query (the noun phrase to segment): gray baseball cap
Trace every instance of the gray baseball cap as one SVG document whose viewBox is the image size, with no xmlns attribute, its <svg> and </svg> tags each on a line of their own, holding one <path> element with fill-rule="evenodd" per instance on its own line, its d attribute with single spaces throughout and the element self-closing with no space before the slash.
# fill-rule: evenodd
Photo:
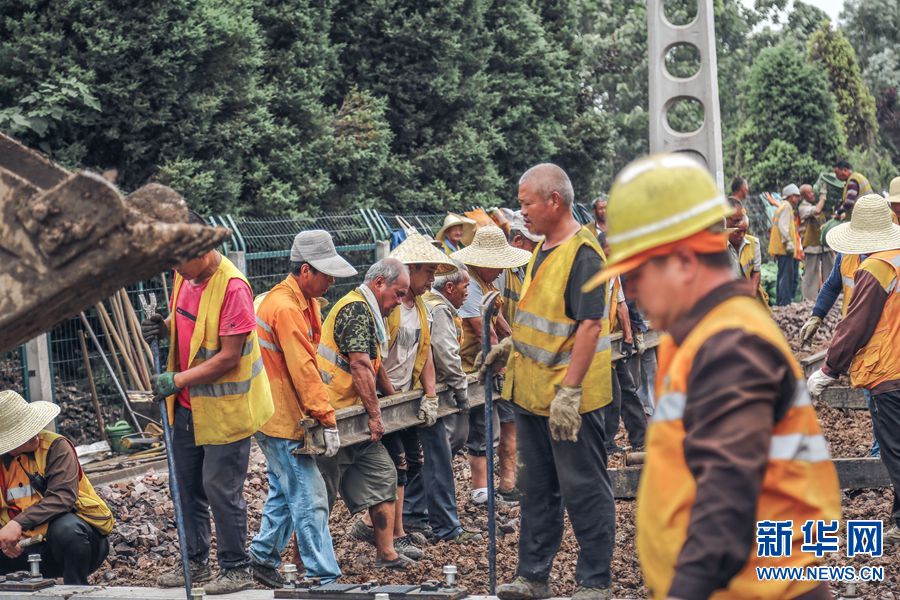
<svg viewBox="0 0 900 600">
<path fill-rule="evenodd" d="M 782 198 L 786 199 L 787 198 L 794 195 L 800 195 L 800 192 L 798 186 L 794 184 L 789 184 L 783 188 L 782 193 Z"/>
<path fill-rule="evenodd" d="M 317 270 L 325 274 L 336 278 L 353 276 L 357 274 L 357 270 L 344 259 L 338 255 L 331 236 L 327 231 L 321 230 L 303 231 L 295 236 L 290 253 L 290 261 L 295 262 L 304 262 L 308 263 Z"/>
<path fill-rule="evenodd" d="M 523 217 L 521 211 L 515 211 L 512 218 L 509 223 L 510 231 L 520 231 L 522 235 L 532 242 L 537 243 L 541 242 L 544 238 L 544 236 L 534 234 L 529 231 L 526 225 Z"/>
</svg>

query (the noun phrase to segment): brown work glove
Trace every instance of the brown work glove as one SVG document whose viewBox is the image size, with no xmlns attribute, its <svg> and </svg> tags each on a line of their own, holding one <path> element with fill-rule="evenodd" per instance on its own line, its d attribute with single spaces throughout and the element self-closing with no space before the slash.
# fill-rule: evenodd
<svg viewBox="0 0 900 600">
<path fill-rule="evenodd" d="M 555 385 L 555 396 L 550 406 L 549 423 L 551 438 L 556 441 L 565 441 L 576 442 L 581 425 L 580 407 L 582 395 L 582 386 L 575 386 Z"/>
<path fill-rule="evenodd" d="M 489 366 L 493 367 L 493 373 L 496 374 L 499 370 L 505 366 L 513 347 L 512 338 L 508 337 L 502 340 L 496 345 L 492 347 L 484 359 L 482 364 L 478 365 L 479 369 L 479 378 L 483 383 L 486 376 L 487 369 Z"/>
</svg>

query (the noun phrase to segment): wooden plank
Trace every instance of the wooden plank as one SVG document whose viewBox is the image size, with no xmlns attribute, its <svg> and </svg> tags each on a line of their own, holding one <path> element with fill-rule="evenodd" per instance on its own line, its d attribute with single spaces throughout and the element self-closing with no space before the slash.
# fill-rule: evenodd
<svg viewBox="0 0 900 600">
<path fill-rule="evenodd" d="M 825 389 L 819 399 L 821 401 L 827 403 L 830 407 L 840 409 L 847 409 L 866 410 L 867 406 L 863 392 L 859 389 L 842 386 L 833 386 Z"/>
</svg>

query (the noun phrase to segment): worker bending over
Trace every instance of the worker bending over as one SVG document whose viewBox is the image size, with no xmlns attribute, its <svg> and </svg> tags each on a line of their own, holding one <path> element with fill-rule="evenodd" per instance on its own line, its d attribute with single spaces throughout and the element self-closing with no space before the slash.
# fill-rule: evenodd
<svg viewBox="0 0 900 600">
<path fill-rule="evenodd" d="M 868 391 L 871 399 L 873 420 L 880 449 L 880 456 L 890 476 L 894 490 L 892 513 L 892 526 L 884 535 L 884 543 L 900 544 L 900 403 L 900 354 L 897 349 L 900 332 L 900 228 L 890 221 L 891 210 L 884 198 L 874 193 L 860 197 L 855 205 L 850 222 L 837 226 L 827 234 L 827 244 L 846 255 L 867 254 L 855 274 L 853 292 L 845 318 L 839 323 L 822 368 L 811 375 L 808 381 L 810 393 L 817 397 L 843 373 L 849 372 L 852 385 Z"/>
<path fill-rule="evenodd" d="M 324 583 L 331 583 L 341 575 L 328 526 L 329 507 L 325 484 L 312 455 L 293 453 L 303 446 L 303 430 L 299 422 L 304 419 L 313 419 L 323 426 L 327 457 L 336 454 L 340 446 L 334 408 L 330 404 L 327 390 L 320 376 L 316 350 L 321 337 L 322 319 L 317 298 L 323 297 L 337 277 L 352 277 L 358 272 L 337 253 L 331 235 L 323 230 L 297 233 L 290 251 L 290 271 L 286 278 L 257 300 L 257 332 L 275 406 L 275 414 L 254 436 L 267 460 L 268 495 L 262 513 L 260 530 L 251 543 L 250 550 L 254 579 L 272 588 L 282 588 L 285 582 L 278 570 L 282 553 L 293 531 L 297 533 L 298 549 L 308 577 L 318 578 Z"/>
<path fill-rule="evenodd" d="M 40 571 L 44 577 L 62 577 L 66 585 L 87 585 L 89 575 L 98 569 L 110 551 L 107 537 L 114 527 L 114 518 L 107 505 L 97 494 L 81 468 L 73 445 L 67 438 L 45 429 L 61 411 L 57 405 L 42 401 L 27 403 L 16 391 L 0 391 L 0 552 L 0 575 L 29 570 L 28 554 L 41 555 Z M 45 540 L 25 549 L 18 544 L 39 535 Z"/>
<path fill-rule="evenodd" d="M 174 313 L 164 320 L 161 315 L 147 315 L 141 326 L 146 341 L 170 338 L 167 371 L 154 377 L 151 385 L 157 397 L 166 399 L 169 422 L 173 427 L 173 453 L 180 487 L 192 581 L 202 585 L 207 594 L 231 593 L 254 587 L 249 556 L 245 548 L 247 529 L 247 506 L 243 495 L 252 437 L 274 413 L 274 406 L 261 355 L 251 289 L 247 279 L 228 258 L 213 250 L 177 266 L 171 303 Z M 210 508 L 216 527 L 219 575 L 215 582 L 207 562 L 211 542 Z M 159 587 L 183 587 L 184 572 L 180 561 L 173 571 L 158 577 Z M 190 223 L 204 223 L 203 219 L 192 212 Z"/>
<path fill-rule="evenodd" d="M 840 518 L 840 496 L 836 473 L 803 382 L 803 372 L 778 327 L 744 281 L 734 281 L 721 219 L 733 211 L 706 170 L 686 154 L 659 154 L 633 162 L 620 172 L 611 189 L 609 207 L 611 266 L 594 278 L 590 287 L 603 284 L 615 273 L 625 273 L 640 306 L 656 329 L 667 332 L 658 348 L 657 408 L 648 431 L 646 456 L 637 498 L 636 543 L 645 582 L 655 599 L 754 598 L 831 598 L 827 584 L 811 581 L 759 581 L 755 566 L 805 567 L 818 561 L 813 554 L 798 551 L 803 539 L 801 527 L 808 520 Z M 757 521 L 793 521 L 790 557 L 757 556 Z"/>
<path fill-rule="evenodd" d="M 564 510 L 568 513 L 580 548 L 575 575 L 577 600 L 599 600 L 611 597 L 611 563 L 615 524 L 615 506 L 608 472 L 602 407 L 611 402 L 611 355 L 603 287 L 585 295 L 581 290 L 584 283 L 602 268 L 603 252 L 595 236 L 572 218 L 574 192 L 570 179 L 560 167 L 547 163 L 532 167 L 520 178 L 518 196 L 526 226 L 533 234 L 545 236 L 529 262 L 513 326 L 512 353 L 507 372 L 515 412 L 518 448 L 521 524 L 516 579 L 497 588 L 502 600 L 524 600 L 550 597 L 549 575 L 563 536 Z M 495 369 L 505 363 L 504 355 L 485 358 Z"/>
</svg>

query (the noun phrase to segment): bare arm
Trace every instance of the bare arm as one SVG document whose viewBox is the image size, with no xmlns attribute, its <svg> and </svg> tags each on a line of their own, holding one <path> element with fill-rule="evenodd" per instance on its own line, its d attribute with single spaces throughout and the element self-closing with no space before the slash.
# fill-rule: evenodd
<svg viewBox="0 0 900 600">
<path fill-rule="evenodd" d="M 483 325 L 481 317 L 470 317 L 465 319 L 465 320 L 469 322 L 473 329 L 478 335 L 480 339 L 483 334 L 483 330 L 482 329 Z M 494 345 L 498 342 L 497 334 L 493 327 L 491 329 L 491 344 Z"/>
<path fill-rule="evenodd" d="M 754 271 L 751 275 L 750 279 L 752 286 L 754 290 L 758 289 L 761 281 L 761 273 L 758 271 Z"/>
<path fill-rule="evenodd" d="M 392 383 L 383 365 L 381 365 L 376 374 L 377 390 L 386 396 L 395 394 L 397 392 Z"/>
<path fill-rule="evenodd" d="M 511 327 L 502 314 L 498 313 L 494 328 L 496 333 L 492 332 L 498 339 L 503 339 L 507 337 L 511 336 Z"/>
<path fill-rule="evenodd" d="M 602 329 L 602 319 L 597 319 L 580 321 L 576 331 L 574 345 L 572 350 L 570 364 L 562 384 L 572 387 L 581 385 L 596 352 L 597 341 Z"/>
<path fill-rule="evenodd" d="M 237 366 L 240 361 L 244 344 L 248 334 L 241 334 L 229 336 L 220 336 L 221 350 L 210 359 L 196 366 L 175 374 L 174 379 L 175 385 L 181 388 L 189 387 L 193 385 L 211 383 L 217 380 Z"/>
<path fill-rule="evenodd" d="M 433 355 L 431 351 L 429 351 L 427 359 L 420 376 L 420 381 L 426 396 L 436 396 L 436 373 L 434 363 Z"/>
<path fill-rule="evenodd" d="M 629 311 L 626 303 L 618 301 L 616 309 L 619 323 L 621 323 L 623 336 L 623 341 L 627 343 L 633 343 L 633 338 L 630 317 Z"/>
<path fill-rule="evenodd" d="M 369 418 L 369 424 L 372 442 L 379 440 L 383 434 L 383 425 L 381 419 L 380 405 L 377 396 L 375 370 L 367 353 L 350 352 L 348 356 L 354 389 L 361 400 Z M 373 430 L 373 423 L 378 424 Z"/>
</svg>

